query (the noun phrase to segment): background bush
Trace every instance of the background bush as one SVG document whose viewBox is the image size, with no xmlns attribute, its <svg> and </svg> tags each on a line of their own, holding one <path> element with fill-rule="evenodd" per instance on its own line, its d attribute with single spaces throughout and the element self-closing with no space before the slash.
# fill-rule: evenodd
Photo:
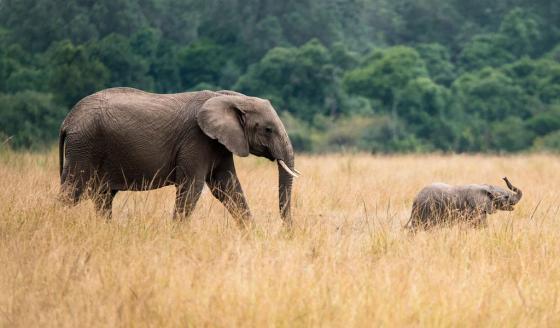
<svg viewBox="0 0 560 328">
<path fill-rule="evenodd" d="M 295 147 L 298 151 L 321 152 L 348 149 L 377 152 L 444 151 L 467 152 L 511 152 L 535 149 L 557 149 L 560 118 L 560 3 L 547 1 L 498 1 L 402 0 L 307 0 L 281 3 L 265 0 L 237 1 L 211 0 L 108 0 L 72 2 L 57 0 L 4 0 L 0 6 L 0 136 L 10 139 L 13 147 L 40 149 L 56 140 L 59 122 L 79 99 L 100 89 L 116 86 L 129 86 L 162 93 L 209 89 L 231 89 L 270 99 L 285 121 Z"/>
</svg>

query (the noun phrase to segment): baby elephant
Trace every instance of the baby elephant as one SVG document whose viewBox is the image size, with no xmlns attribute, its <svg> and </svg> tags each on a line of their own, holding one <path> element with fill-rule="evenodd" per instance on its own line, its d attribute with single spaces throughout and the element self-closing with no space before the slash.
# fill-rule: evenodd
<svg viewBox="0 0 560 328">
<path fill-rule="evenodd" d="M 422 189 L 414 200 L 412 210 L 411 216 L 405 228 L 416 230 L 420 228 L 427 229 L 439 224 L 449 223 L 461 221 L 470 223 L 476 227 L 486 226 L 487 222 L 486 215 L 495 213 L 497 210 L 512 211 L 522 197 L 522 191 L 512 185 L 505 176 L 503 179 L 511 191 L 496 186 L 488 185 L 476 185 L 454 186 L 442 183 L 435 183 Z"/>
</svg>

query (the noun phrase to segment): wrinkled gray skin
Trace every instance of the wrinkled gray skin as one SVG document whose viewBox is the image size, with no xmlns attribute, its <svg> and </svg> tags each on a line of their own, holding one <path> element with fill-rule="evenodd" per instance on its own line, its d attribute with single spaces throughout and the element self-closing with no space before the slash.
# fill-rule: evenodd
<svg viewBox="0 0 560 328">
<path fill-rule="evenodd" d="M 206 183 L 212 193 L 240 223 L 250 222 L 251 214 L 236 174 L 233 158 L 233 154 L 243 157 L 252 154 L 274 160 L 282 160 L 290 169 L 294 169 L 294 154 L 290 140 L 280 119 L 268 100 L 246 96 L 232 91 L 205 91 L 174 94 L 154 94 L 130 88 L 111 88 L 86 97 L 76 104 L 61 125 L 59 147 L 62 198 L 75 204 L 86 191 L 94 199 L 96 210 L 110 218 L 113 198 L 119 190 L 148 190 L 173 185 L 177 187 L 174 217 L 189 217 Z M 279 202 L 281 215 L 285 222 L 291 223 L 290 206 L 293 177 L 278 164 L 279 176 Z"/>
<path fill-rule="evenodd" d="M 490 185 L 476 185 L 454 186 L 442 183 L 435 183 L 422 189 L 414 200 L 411 217 L 406 226 L 407 229 L 416 230 L 420 228 L 427 229 L 439 224 L 450 223 L 460 221 L 468 222 L 476 227 L 483 227 L 487 226 L 487 215 L 495 213 L 497 210 L 512 211 L 522 196 L 522 192 L 511 184 L 505 177 L 504 179 L 510 190 Z"/>
</svg>

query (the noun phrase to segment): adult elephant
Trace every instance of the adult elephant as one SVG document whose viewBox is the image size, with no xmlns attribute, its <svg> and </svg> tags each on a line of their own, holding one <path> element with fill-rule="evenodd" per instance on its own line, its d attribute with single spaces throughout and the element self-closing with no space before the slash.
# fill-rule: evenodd
<svg viewBox="0 0 560 328">
<path fill-rule="evenodd" d="M 279 173 L 279 203 L 281 216 L 285 222 L 291 223 L 290 204 L 293 177 L 299 175 L 294 168 L 294 152 L 286 130 L 276 112 L 268 100 L 248 96 L 232 91 L 206 91 L 171 94 L 154 94 L 131 88 L 110 88 L 86 97 L 77 103 L 61 125 L 59 143 L 61 190 L 63 198 L 74 204 L 78 202 L 85 191 L 94 199 L 95 209 L 110 218 L 113 198 L 119 190 L 148 190 L 170 185 L 177 186 L 174 217 L 189 217 L 206 183 L 213 194 L 240 223 L 250 221 L 251 214 L 235 171 L 233 154 L 243 157 L 252 154 L 277 161 Z"/>
</svg>

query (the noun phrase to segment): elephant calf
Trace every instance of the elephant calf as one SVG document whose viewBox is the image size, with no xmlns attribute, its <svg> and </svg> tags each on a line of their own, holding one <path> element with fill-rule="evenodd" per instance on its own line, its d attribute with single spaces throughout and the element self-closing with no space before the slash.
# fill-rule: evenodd
<svg viewBox="0 0 560 328">
<path fill-rule="evenodd" d="M 419 228 L 427 229 L 438 224 L 448 223 L 461 221 L 470 223 L 477 227 L 483 226 L 487 226 L 487 214 L 492 214 L 499 210 L 512 211 L 514 207 L 520 200 L 522 196 L 522 191 L 512 185 L 505 176 L 503 179 L 511 191 L 496 186 L 488 185 L 476 185 L 454 186 L 442 183 L 435 183 L 422 189 L 414 200 L 410 219 L 405 227 L 412 230 L 416 230 Z"/>
</svg>

